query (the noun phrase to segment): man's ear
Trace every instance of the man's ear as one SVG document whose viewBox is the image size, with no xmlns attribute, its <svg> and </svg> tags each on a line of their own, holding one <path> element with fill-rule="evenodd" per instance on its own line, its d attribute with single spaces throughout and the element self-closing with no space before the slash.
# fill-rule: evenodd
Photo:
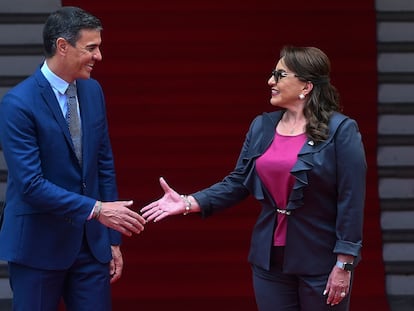
<svg viewBox="0 0 414 311">
<path fill-rule="evenodd" d="M 68 49 L 69 44 L 65 39 L 60 37 L 56 41 L 56 52 L 60 54 L 66 54 Z"/>
</svg>

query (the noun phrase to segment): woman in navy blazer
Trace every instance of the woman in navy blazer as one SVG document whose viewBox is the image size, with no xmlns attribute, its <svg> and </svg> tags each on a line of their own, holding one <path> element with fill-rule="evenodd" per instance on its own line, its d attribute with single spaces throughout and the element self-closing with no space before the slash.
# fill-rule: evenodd
<svg viewBox="0 0 414 311">
<path fill-rule="evenodd" d="M 220 210 L 235 205 L 252 194 L 261 204 L 262 208 L 252 234 L 249 261 L 252 267 L 254 287 L 257 305 L 260 311 L 292 310 L 296 311 L 349 310 L 353 270 L 359 261 L 362 244 L 363 215 L 365 196 L 366 160 L 360 133 L 356 122 L 339 112 L 339 95 L 329 81 L 330 65 L 328 57 L 319 49 L 312 47 L 287 47 L 283 48 L 280 58 L 268 82 L 271 89 L 271 105 L 281 108 L 277 111 L 260 115 L 254 119 L 247 134 L 235 168 L 232 172 L 221 181 L 205 189 L 188 196 L 178 194 L 161 178 L 160 183 L 165 193 L 162 198 L 149 204 L 142 209 L 143 215 L 148 221 L 158 221 L 168 216 L 182 213 L 199 212 L 206 217 Z"/>
<path fill-rule="evenodd" d="M 118 201 L 113 157 L 109 137 L 104 96 L 100 84 L 90 77 L 94 64 L 102 59 L 100 48 L 102 23 L 95 17 L 79 8 L 65 7 L 49 15 L 44 28 L 44 45 L 46 60 L 36 72 L 13 88 L 3 97 L 0 107 L 0 139 L 8 169 L 8 180 L 3 221 L 0 232 L 0 258 L 9 262 L 10 282 L 13 293 L 13 311 L 38 311 L 57 310 L 59 302 L 63 296 L 68 310 L 111 310 L 110 282 L 118 280 L 122 273 L 123 261 L 120 249 L 121 233 L 128 235 L 141 232 L 145 221 L 140 215 L 128 208 L 133 203 L 128 201 Z M 65 91 L 69 83 L 75 83 L 77 88 L 77 99 L 82 127 L 82 149 L 81 162 L 77 157 L 65 116 L 67 109 L 67 98 Z"/>
</svg>

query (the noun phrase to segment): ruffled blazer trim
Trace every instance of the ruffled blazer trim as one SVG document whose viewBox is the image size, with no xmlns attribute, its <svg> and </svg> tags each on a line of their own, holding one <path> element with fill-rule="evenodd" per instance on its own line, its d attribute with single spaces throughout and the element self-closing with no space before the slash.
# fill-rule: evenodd
<svg viewBox="0 0 414 311">
<path fill-rule="evenodd" d="M 246 177 L 244 184 L 255 198 L 260 201 L 270 197 L 264 192 L 266 191 L 255 169 L 255 160 L 265 152 L 272 142 L 274 138 L 276 126 L 283 114 L 283 111 L 276 111 L 278 112 L 263 113 L 256 123 L 252 125 L 250 135 L 252 142 L 259 142 L 247 157 L 242 160 L 245 161 Z M 308 139 L 301 149 L 298 155 L 298 159 L 290 173 L 296 178 L 286 209 L 292 211 L 304 205 L 304 190 L 308 185 L 308 172 L 312 170 L 314 166 L 314 154 L 319 152 L 332 142 L 340 124 L 345 121 L 348 117 L 336 111 L 331 117 L 329 124 L 329 135 L 328 139 L 317 144 L 313 141 Z"/>
</svg>

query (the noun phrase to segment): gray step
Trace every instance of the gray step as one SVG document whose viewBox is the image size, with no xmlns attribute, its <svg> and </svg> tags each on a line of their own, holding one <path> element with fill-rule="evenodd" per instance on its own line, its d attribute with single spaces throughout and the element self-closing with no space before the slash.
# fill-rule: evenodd
<svg viewBox="0 0 414 311">
<path fill-rule="evenodd" d="M 378 175 L 378 189 L 380 198 L 381 216 L 381 224 L 383 235 L 383 257 L 385 265 L 386 279 L 386 289 L 391 311 L 414 311 L 414 168 L 414 99 L 412 90 L 414 89 L 414 36 L 414 0 L 376 0 L 377 17 L 378 85 L 378 146 L 377 153 Z"/>
<path fill-rule="evenodd" d="M 2 1 L 0 8 L 0 12 L 3 13 L 13 14 L 14 13 L 31 13 L 29 14 L 38 13 L 48 13 L 57 9 L 62 5 L 60 0 L 38 0 L 34 1 L 28 0 L 14 0 L 12 1 Z"/>
<path fill-rule="evenodd" d="M 7 271 L 7 265 L 4 261 L 0 261 L 0 311 L 11 311 L 12 309 L 12 292 L 10 288 Z"/>
<path fill-rule="evenodd" d="M 12 303 L 11 299 L 0 299 L 0 311 L 12 311 Z"/>
<path fill-rule="evenodd" d="M 61 0 L 14 0 L 12 1 L 2 1 L 0 8 L 0 68 L 2 68 L 0 79 L 0 99 L 13 86 L 32 73 L 35 69 L 43 60 L 42 41 L 42 32 L 43 24 L 49 13 L 61 7 Z M 0 261 L 0 311 L 12 311 L 12 305 L 11 300 L 12 294 L 9 284 L 7 265 L 4 261 Z M 2 206 L 4 199 L 7 176 L 7 167 L 1 151 L 0 154 L 0 206 Z"/>
</svg>

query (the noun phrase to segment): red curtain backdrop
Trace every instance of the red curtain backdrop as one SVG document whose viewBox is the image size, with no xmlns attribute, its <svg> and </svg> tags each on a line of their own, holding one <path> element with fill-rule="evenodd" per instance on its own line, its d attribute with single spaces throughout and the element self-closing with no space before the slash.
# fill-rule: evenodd
<svg viewBox="0 0 414 311">
<path fill-rule="evenodd" d="M 63 4 L 79 6 L 100 17 L 104 25 L 102 50 L 104 62 L 96 64 L 93 75 L 103 86 L 106 96 L 121 198 L 135 200 L 135 210 L 161 196 L 158 178 L 162 175 L 179 193 L 190 193 L 221 179 L 233 168 L 250 121 L 259 113 L 272 110 L 267 82 L 278 58 L 281 47 L 286 44 L 319 47 L 327 53 L 332 63 L 332 82 L 340 91 L 344 112 L 358 121 L 367 152 L 368 179 L 363 260 L 356 270 L 351 310 L 389 311 L 385 295 L 376 164 L 377 107 L 376 36 L 375 0 L 362 1 L 358 0 L 342 1 L 319 0 L 302 2 L 293 1 L 179 0 L 174 1 L 146 0 L 133 1 L 65 0 Z M 256 310 L 251 282 L 251 274 L 247 259 L 250 235 L 259 207 L 253 199 L 204 221 L 197 215 L 173 217 L 157 224 L 149 224 L 141 235 L 124 239 L 123 250 L 125 265 L 123 278 L 113 286 L 114 310 L 232 310 L 247 311 Z"/>
</svg>

